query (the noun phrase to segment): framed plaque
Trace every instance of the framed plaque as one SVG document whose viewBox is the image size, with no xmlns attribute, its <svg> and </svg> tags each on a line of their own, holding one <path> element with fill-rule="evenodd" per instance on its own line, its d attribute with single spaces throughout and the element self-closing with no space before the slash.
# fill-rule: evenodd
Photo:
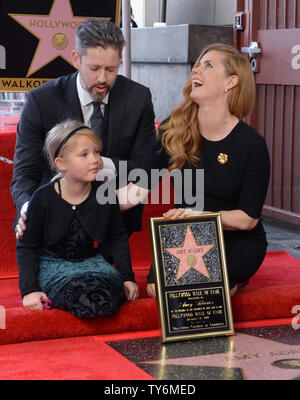
<svg viewBox="0 0 300 400">
<path fill-rule="evenodd" d="M 160 317 L 162 336 L 162 342 L 182 340 L 204 337 L 226 335 L 233 335 L 234 331 L 224 244 L 220 213 L 206 213 L 198 216 L 190 216 L 182 219 L 170 220 L 162 218 L 150 218 L 149 222 L 150 228 L 150 236 L 152 247 L 152 261 L 155 274 L 156 294 Z"/>
</svg>

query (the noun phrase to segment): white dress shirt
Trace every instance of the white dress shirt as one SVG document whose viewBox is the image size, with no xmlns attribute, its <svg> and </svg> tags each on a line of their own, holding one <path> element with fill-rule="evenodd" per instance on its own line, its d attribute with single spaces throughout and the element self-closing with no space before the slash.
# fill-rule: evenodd
<svg viewBox="0 0 300 400">
<path fill-rule="evenodd" d="M 85 125 L 91 127 L 91 118 L 93 111 L 93 105 L 92 103 L 94 100 L 90 94 L 90 93 L 85 90 L 81 85 L 79 73 L 78 73 L 76 82 L 77 86 L 77 90 L 81 107 L 82 112 Z M 97 173 L 97 180 L 105 180 L 105 176 L 110 179 L 116 176 L 116 170 L 115 166 L 113 162 L 110 158 L 104 157 L 102 155 L 103 165 L 103 169 Z M 103 114 L 104 112 L 104 104 L 108 105 L 109 91 L 102 101 L 103 104 L 99 105 Z"/>
</svg>

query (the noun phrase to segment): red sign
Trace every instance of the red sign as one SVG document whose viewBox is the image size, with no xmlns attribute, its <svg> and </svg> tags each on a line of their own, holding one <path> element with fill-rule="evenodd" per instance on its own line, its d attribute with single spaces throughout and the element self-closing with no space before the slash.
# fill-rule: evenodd
<svg viewBox="0 0 300 400">
<path fill-rule="evenodd" d="M 275 30 L 257 30 L 257 41 L 262 51 L 258 57 L 261 57 L 259 72 L 255 74 L 256 83 L 271 84 L 294 85 L 300 85 L 300 29 L 279 29 Z"/>
</svg>

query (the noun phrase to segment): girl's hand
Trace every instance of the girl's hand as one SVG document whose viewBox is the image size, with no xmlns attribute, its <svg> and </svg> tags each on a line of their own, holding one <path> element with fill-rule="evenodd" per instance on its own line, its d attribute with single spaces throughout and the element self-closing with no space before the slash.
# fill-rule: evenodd
<svg viewBox="0 0 300 400">
<path fill-rule="evenodd" d="M 24 296 L 23 299 L 23 305 L 26 309 L 31 310 L 42 310 L 44 309 L 43 305 L 41 301 L 42 299 L 46 299 L 48 298 L 46 294 L 43 292 L 33 292 L 29 294 Z"/>
<path fill-rule="evenodd" d="M 130 281 L 124 281 L 123 284 L 125 292 L 126 299 L 129 301 L 133 301 L 137 299 L 139 296 L 139 289 L 138 285 L 134 282 Z"/>
<path fill-rule="evenodd" d="M 153 297 L 154 298 L 156 297 L 156 293 L 155 284 L 153 283 L 148 283 L 147 288 L 147 293 L 149 297 Z"/>
</svg>

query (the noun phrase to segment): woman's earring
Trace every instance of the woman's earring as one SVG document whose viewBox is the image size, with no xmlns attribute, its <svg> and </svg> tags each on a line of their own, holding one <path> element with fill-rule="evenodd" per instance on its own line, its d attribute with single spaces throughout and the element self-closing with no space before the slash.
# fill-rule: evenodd
<svg viewBox="0 0 300 400">
<path fill-rule="evenodd" d="M 229 92 L 228 91 L 228 89 L 225 89 L 225 93 Z"/>
</svg>

